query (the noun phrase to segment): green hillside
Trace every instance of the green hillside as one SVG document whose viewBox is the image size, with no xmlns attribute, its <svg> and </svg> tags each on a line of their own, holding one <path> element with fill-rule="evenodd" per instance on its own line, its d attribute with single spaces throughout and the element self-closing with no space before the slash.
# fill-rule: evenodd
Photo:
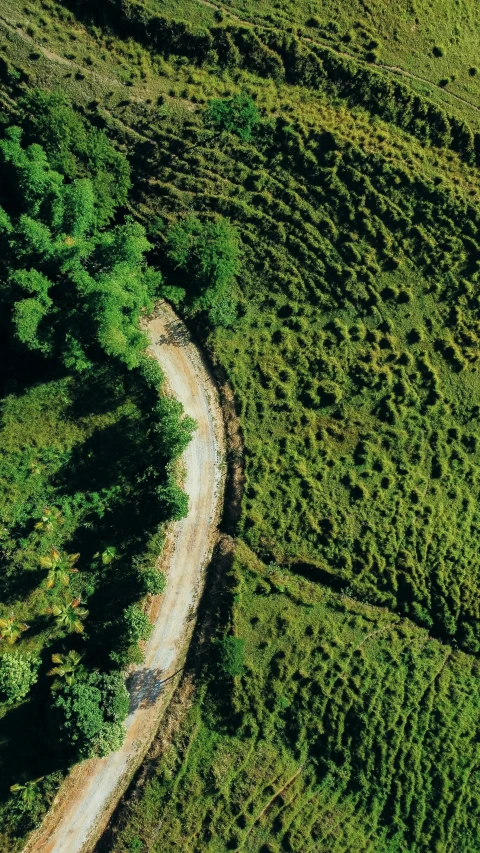
<svg viewBox="0 0 480 853">
<path fill-rule="evenodd" d="M 478 105 L 477 48 L 479 33 L 478 17 L 472 4 L 465 0 L 454 2 L 442 0 L 402 0 L 393 6 L 380 0 L 356 0 L 346 3 L 341 0 L 300 0 L 296 2 L 292 0 L 233 0 L 230 2 L 216 5 L 231 13 L 235 13 L 257 23 L 287 27 L 293 26 L 309 37 L 320 39 L 358 57 L 395 66 L 437 84 L 443 81 L 442 85 L 453 93 L 465 97 Z"/>
<path fill-rule="evenodd" d="M 478 662 L 435 641 L 425 632 L 383 610 L 370 608 L 261 563 L 243 546 L 239 546 L 234 571 L 236 604 L 233 613 L 233 630 L 245 640 L 243 674 L 235 676 L 230 708 L 220 699 L 225 675 L 216 667 L 197 690 L 185 721 L 154 765 L 155 771 L 142 790 L 142 799 L 131 802 L 127 823 L 112 848 L 119 853 L 135 850 L 170 853 L 180 848 L 189 851 L 328 851 L 332 853 L 359 850 L 372 851 L 475 850 L 478 845 L 479 786 L 475 729 L 478 725 Z"/>
<path fill-rule="evenodd" d="M 103 130 L 129 160 L 132 187 L 123 209 L 147 229 L 149 263 L 163 274 L 163 292 L 184 314 L 233 392 L 243 448 L 231 447 L 230 461 L 241 462 L 245 481 L 238 522 L 226 511 L 224 524 L 234 535 L 233 569 L 212 575 L 180 696 L 148 760 L 135 796 L 126 798 L 100 848 L 106 852 L 246 850 L 250 853 L 357 853 L 468 853 L 478 848 L 478 655 L 480 648 L 479 584 L 480 400 L 479 358 L 480 196 L 479 76 L 475 72 L 477 26 L 470 3 L 382 3 L 232 2 L 222 6 L 199 2 L 41 2 L 2 9 L 4 122 L 17 112 L 19 99 L 34 86 L 67 93 L 82 119 Z"/>
</svg>

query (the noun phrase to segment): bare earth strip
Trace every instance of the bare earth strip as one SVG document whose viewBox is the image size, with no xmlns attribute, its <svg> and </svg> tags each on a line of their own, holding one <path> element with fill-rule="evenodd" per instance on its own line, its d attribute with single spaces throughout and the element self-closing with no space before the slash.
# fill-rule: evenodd
<svg viewBox="0 0 480 853">
<path fill-rule="evenodd" d="M 162 303 L 147 326 L 151 342 L 151 352 L 163 369 L 170 392 L 182 402 L 186 413 L 196 420 L 197 428 L 182 460 L 185 471 L 184 487 L 189 497 L 189 512 L 187 518 L 172 525 L 169 541 L 166 546 L 168 583 L 165 594 L 152 603 L 155 619 L 154 630 L 147 645 L 144 663 L 135 669 L 129 682 L 131 708 L 126 723 L 126 740 L 121 750 L 103 759 L 91 760 L 75 767 L 67 778 L 42 826 L 32 836 L 24 849 L 25 853 L 85 853 L 92 850 L 115 807 L 146 752 L 178 680 L 177 675 L 182 666 L 193 626 L 193 616 L 203 584 L 204 571 L 211 557 L 222 500 L 225 468 L 223 420 L 214 383 L 197 347 L 193 344 L 184 325 L 167 305 Z"/>
</svg>

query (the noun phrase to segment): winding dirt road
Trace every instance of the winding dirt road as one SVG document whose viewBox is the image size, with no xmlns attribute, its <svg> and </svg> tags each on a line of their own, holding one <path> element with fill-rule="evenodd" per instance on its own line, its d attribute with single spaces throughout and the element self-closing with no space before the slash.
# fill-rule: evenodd
<svg viewBox="0 0 480 853">
<path fill-rule="evenodd" d="M 187 518 L 172 525 L 163 566 L 167 572 L 168 582 L 165 594 L 153 602 L 154 630 L 147 645 L 144 663 L 133 671 L 129 684 L 131 707 L 126 723 L 126 740 L 121 750 L 103 759 L 90 760 L 74 768 L 67 778 L 42 826 L 31 836 L 23 853 L 86 853 L 93 849 L 115 806 L 147 750 L 178 679 L 177 675 L 182 666 L 193 626 L 193 615 L 203 583 L 204 570 L 210 559 L 223 495 L 224 447 L 223 421 L 214 383 L 197 347 L 193 344 L 184 325 L 164 302 L 158 306 L 156 317 L 148 322 L 147 329 L 151 342 L 151 352 L 161 366 L 170 392 L 182 402 L 186 413 L 196 419 L 197 429 L 182 459 L 185 472 L 184 487 L 189 497 L 189 512 Z"/>
</svg>

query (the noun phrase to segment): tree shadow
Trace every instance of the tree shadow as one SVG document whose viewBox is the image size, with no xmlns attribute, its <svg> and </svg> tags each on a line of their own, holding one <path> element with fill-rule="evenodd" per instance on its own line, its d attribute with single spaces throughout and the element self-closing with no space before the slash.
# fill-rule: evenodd
<svg viewBox="0 0 480 853">
<path fill-rule="evenodd" d="M 132 713 L 140 707 L 148 707 L 154 704 L 163 691 L 165 686 L 182 670 L 178 670 L 169 677 L 163 678 L 164 670 L 157 668 L 142 668 L 136 670 L 127 680 L 126 684 L 130 697 L 129 713 Z"/>
<path fill-rule="evenodd" d="M 19 599 L 25 599 L 36 588 L 37 588 L 46 574 L 45 570 L 31 570 L 25 571 L 19 570 L 13 574 L 4 574 L 0 573 L 0 601 L 8 606 Z"/>
<path fill-rule="evenodd" d="M 10 785 L 22 778 L 34 779 L 48 774 L 62 767 L 62 759 L 56 750 L 49 734 L 48 709 L 49 705 L 47 693 L 48 685 L 37 683 L 26 701 L 10 709 L 0 721 L 0 765 L 2 769 L 0 776 L 0 799 L 8 798 Z"/>
<path fill-rule="evenodd" d="M 54 487 L 63 495 L 72 495 L 81 491 L 88 494 L 111 488 L 114 484 L 128 489 L 128 477 L 145 467 L 145 446 L 144 437 L 140 431 L 135 432 L 129 419 L 125 415 L 119 421 L 102 429 L 97 429 L 85 442 L 73 448 L 67 465 L 60 470 L 53 480 Z"/>
</svg>

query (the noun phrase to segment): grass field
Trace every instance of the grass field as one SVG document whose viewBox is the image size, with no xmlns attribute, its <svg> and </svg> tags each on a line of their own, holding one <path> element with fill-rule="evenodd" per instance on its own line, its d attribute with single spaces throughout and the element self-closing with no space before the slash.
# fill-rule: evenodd
<svg viewBox="0 0 480 853">
<path fill-rule="evenodd" d="M 151 260 L 172 276 L 165 258 L 165 226 L 194 212 L 202 218 L 226 215 L 238 229 L 242 244 L 242 271 L 235 290 L 239 316 L 231 329 L 198 330 L 213 361 L 223 368 L 234 392 L 243 437 L 246 486 L 237 534 L 233 608 L 225 607 L 209 653 L 187 676 L 197 675 L 194 699 L 176 735 L 147 768 L 148 783 L 120 815 L 119 831 L 104 842 L 108 851 L 213 851 L 371 853 L 469 853 L 478 847 L 478 750 L 475 741 L 480 640 L 478 535 L 480 478 L 479 279 L 478 89 L 475 67 L 476 22 L 468 3 L 411 3 L 386 9 L 381 3 L 259 3 L 229 3 L 222 16 L 202 3 L 146 3 L 146 13 L 192 24 L 194 37 L 176 29 L 176 53 L 167 39 L 150 43 L 141 28 L 138 42 L 55 3 L 9 4 L 1 23 L 9 66 L 3 91 L 7 106 L 26 73 L 30 84 L 62 89 L 128 153 L 134 174 L 129 210 L 147 225 L 154 248 Z M 244 90 L 252 95 L 262 118 L 251 140 L 215 135 L 204 126 L 203 107 L 212 97 L 228 98 Z M 366 88 L 360 95 L 338 86 L 333 73 L 320 87 L 307 37 L 361 60 L 350 74 Z M 380 69 L 373 78 L 355 76 L 373 63 L 393 64 L 436 83 L 455 74 L 455 80 L 441 87 L 405 78 L 413 100 L 394 90 L 398 75 Z M 227 676 L 219 658 L 225 632 L 245 643 L 243 668 Z M 217 47 L 235 20 L 230 13 L 255 20 L 258 44 L 230 28 L 229 63 L 221 64 Z M 277 43 L 278 23 L 300 32 L 301 42 Z M 214 33 L 216 48 L 202 58 L 196 52 L 206 31 Z M 446 129 L 439 107 L 469 124 L 473 136 L 457 123 Z M 453 102 L 449 90 L 472 103 Z"/>
<path fill-rule="evenodd" d="M 235 0 L 224 4 L 217 4 L 228 12 L 235 13 L 257 23 L 262 21 L 267 25 L 294 26 L 311 38 L 317 38 L 362 59 L 373 53 L 376 61 L 401 68 L 437 84 L 478 104 L 480 88 L 478 57 L 479 22 L 474 7 L 469 1 L 439 0 L 403 0 L 393 6 L 380 0 L 371 0 L 367 4 L 361 0 L 345 3 L 340 0 L 327 0 L 321 3 L 314 0 L 279 0 Z"/>
<path fill-rule="evenodd" d="M 233 634 L 245 641 L 243 674 L 234 678 L 231 707 L 221 702 L 222 676 L 212 668 L 206 682 L 196 690 L 187 717 L 159 758 L 150 766 L 141 799 L 134 800 L 127 811 L 128 821 L 110 849 L 118 853 L 141 851 L 172 853 L 180 847 L 189 853 L 225 853 L 229 850 L 269 853 L 281 851 L 386 851 L 474 850 L 479 842 L 477 819 L 479 793 L 474 742 L 479 710 L 475 698 L 479 664 L 468 656 L 441 645 L 419 629 L 384 610 L 372 609 L 258 561 L 245 546 L 237 547 L 233 619 Z"/>
</svg>

